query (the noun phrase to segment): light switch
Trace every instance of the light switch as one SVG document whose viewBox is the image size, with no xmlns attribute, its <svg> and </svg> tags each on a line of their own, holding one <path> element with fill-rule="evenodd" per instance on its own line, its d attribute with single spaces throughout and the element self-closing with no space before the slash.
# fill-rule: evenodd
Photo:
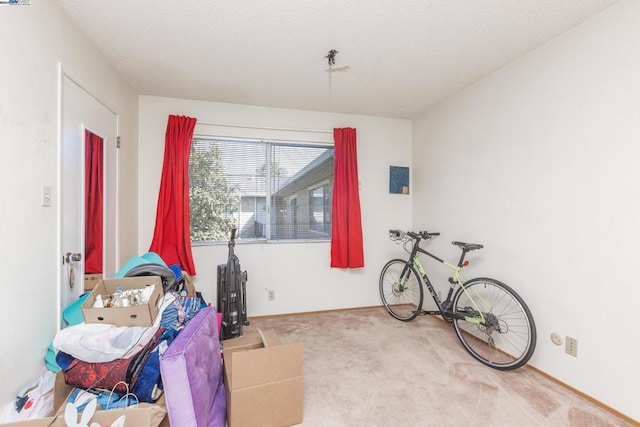
<svg viewBox="0 0 640 427">
<path fill-rule="evenodd" d="M 42 190 L 41 201 L 41 205 L 44 207 L 50 207 L 51 205 L 51 187 L 49 186 L 43 185 Z"/>
</svg>

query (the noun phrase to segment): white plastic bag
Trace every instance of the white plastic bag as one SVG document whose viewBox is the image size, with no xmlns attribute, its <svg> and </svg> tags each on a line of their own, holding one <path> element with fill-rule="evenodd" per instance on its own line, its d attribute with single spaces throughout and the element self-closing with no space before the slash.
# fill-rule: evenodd
<svg viewBox="0 0 640 427">
<path fill-rule="evenodd" d="M 26 397 L 26 401 L 18 411 L 15 404 L 10 405 L 5 414 L 4 422 L 9 422 L 50 417 L 53 413 L 53 389 L 55 381 L 55 373 L 44 367 L 41 372 L 37 382 L 19 392 L 17 397 Z"/>
</svg>

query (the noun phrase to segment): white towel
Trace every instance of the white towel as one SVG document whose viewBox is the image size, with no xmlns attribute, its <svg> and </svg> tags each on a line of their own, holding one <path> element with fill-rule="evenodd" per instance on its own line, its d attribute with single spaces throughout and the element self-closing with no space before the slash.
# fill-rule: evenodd
<svg viewBox="0 0 640 427">
<path fill-rule="evenodd" d="M 55 351 L 62 351 L 80 360 L 91 363 L 99 363 L 108 362 L 118 359 L 131 357 L 143 348 L 154 335 L 158 328 L 157 326 L 141 327 L 120 327 L 108 324 L 90 323 L 81 323 L 61 330 L 56 335 L 53 341 Z"/>
</svg>

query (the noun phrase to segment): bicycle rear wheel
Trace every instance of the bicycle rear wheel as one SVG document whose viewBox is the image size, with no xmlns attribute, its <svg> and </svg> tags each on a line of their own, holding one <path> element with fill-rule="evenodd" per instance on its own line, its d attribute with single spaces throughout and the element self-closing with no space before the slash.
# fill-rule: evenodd
<svg viewBox="0 0 640 427">
<path fill-rule="evenodd" d="M 404 260 L 399 259 L 395 259 L 388 262 L 384 267 L 380 275 L 379 284 L 380 295 L 385 308 L 391 316 L 399 320 L 406 321 L 413 320 L 419 313 L 422 307 L 423 301 L 423 291 L 420 278 L 414 267 Z"/>
<path fill-rule="evenodd" d="M 526 364 L 533 354 L 536 343 L 536 330 L 534 321 L 530 311 L 520 296 L 508 286 L 496 280 L 487 278 L 478 278 L 467 281 L 456 292 L 453 299 L 453 309 L 454 313 L 465 316 L 466 320 L 454 318 L 453 322 L 457 336 L 467 351 L 475 358 L 490 367 L 501 370 L 510 370 L 518 368 Z"/>
</svg>

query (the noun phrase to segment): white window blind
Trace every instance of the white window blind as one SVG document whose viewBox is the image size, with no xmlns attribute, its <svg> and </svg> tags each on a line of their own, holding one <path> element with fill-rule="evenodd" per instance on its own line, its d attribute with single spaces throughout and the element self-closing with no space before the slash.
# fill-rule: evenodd
<svg viewBox="0 0 640 427">
<path fill-rule="evenodd" d="M 211 138 L 193 138 L 189 167 L 191 224 L 191 239 L 195 242 L 212 242 L 228 240 L 232 228 L 236 228 L 238 240 L 325 240 L 331 238 L 331 208 L 334 168 L 334 151 L 332 146 L 301 143 Z"/>
</svg>

